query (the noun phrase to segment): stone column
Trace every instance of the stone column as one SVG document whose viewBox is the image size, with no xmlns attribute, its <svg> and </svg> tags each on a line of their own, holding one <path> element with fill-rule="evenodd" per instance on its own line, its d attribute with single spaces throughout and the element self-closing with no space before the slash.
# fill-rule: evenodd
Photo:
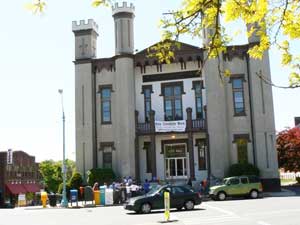
<svg viewBox="0 0 300 225">
<path fill-rule="evenodd" d="M 188 107 L 186 110 L 187 114 L 187 125 L 188 143 L 189 156 L 190 172 L 190 177 L 193 181 L 195 178 L 195 174 L 194 157 L 194 150 L 193 141 L 192 124 L 192 108 Z"/>
<path fill-rule="evenodd" d="M 206 138 L 206 143 L 207 159 L 207 169 L 208 171 L 207 176 L 209 181 L 210 181 L 211 173 L 211 167 L 210 150 L 210 143 L 209 138 L 208 125 L 207 116 L 206 117 L 204 122 L 205 122 Z M 207 111 L 207 106 L 204 106 L 204 109 L 205 115 L 207 115 Z"/>
<path fill-rule="evenodd" d="M 150 112 L 150 139 L 151 145 L 150 143 L 151 159 L 151 167 L 152 177 L 157 177 L 156 160 L 156 144 L 155 127 L 155 112 L 156 111 L 152 110 Z"/>
<path fill-rule="evenodd" d="M 139 137 L 137 132 L 138 132 L 136 128 L 135 143 L 135 174 L 137 182 L 140 182 L 140 165 L 139 148 Z M 137 128 L 138 118 L 139 112 L 136 109 L 135 114 L 135 122 Z"/>
</svg>

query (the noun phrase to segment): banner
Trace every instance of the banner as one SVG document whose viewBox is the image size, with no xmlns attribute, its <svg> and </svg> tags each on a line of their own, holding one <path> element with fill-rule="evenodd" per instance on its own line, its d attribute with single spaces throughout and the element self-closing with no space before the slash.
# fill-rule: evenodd
<svg viewBox="0 0 300 225">
<path fill-rule="evenodd" d="M 186 128 L 186 120 L 179 120 L 177 121 L 155 121 L 155 131 L 158 132 L 185 132 Z"/>
<path fill-rule="evenodd" d="M 7 154 L 7 165 L 12 164 L 13 164 L 13 153 L 12 149 L 8 149 Z"/>
</svg>

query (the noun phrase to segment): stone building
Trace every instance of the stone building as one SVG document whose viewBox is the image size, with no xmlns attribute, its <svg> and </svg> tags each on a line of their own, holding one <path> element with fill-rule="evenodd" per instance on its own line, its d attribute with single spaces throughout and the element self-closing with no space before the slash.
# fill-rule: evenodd
<svg viewBox="0 0 300 225">
<path fill-rule="evenodd" d="M 23 193 L 21 194 L 40 192 L 40 185 L 41 177 L 39 171 L 39 164 L 35 162 L 35 157 L 29 155 L 23 151 L 10 151 L 6 151 L 0 152 L 0 205 L 2 205 L 5 199 L 13 200 L 18 194 Z M 8 154 L 12 156 L 10 158 Z"/>
<path fill-rule="evenodd" d="M 76 148 L 76 161 L 78 170 L 84 174 L 89 169 L 99 167 L 111 167 L 118 176 L 134 176 L 139 180 L 150 179 L 154 177 L 165 180 L 183 180 L 191 177 L 197 180 L 220 178 L 224 177 L 230 165 L 239 162 L 249 162 L 258 166 L 266 188 L 279 186 L 277 157 L 275 149 L 275 134 L 272 89 L 255 74 L 261 72 L 270 80 L 269 52 L 265 52 L 262 60 L 251 59 L 247 53 L 249 47 L 260 41 L 257 36 L 250 37 L 247 44 L 227 47 L 227 51 L 221 58 L 221 70 L 229 69 L 233 75 L 222 83 L 219 78 L 217 59 L 211 59 L 203 64 L 206 51 L 202 48 L 183 43 L 175 53 L 175 58 L 171 64 L 159 64 L 156 59 L 147 57 L 147 48 L 134 54 L 134 6 L 125 2 L 121 5 L 116 4 L 112 10 L 115 29 L 115 55 L 109 58 L 96 58 L 97 46 L 98 26 L 93 20 L 74 22 L 72 27 L 75 37 L 75 62 Z M 205 35 L 210 31 L 204 30 L 204 43 L 210 40 Z"/>
</svg>

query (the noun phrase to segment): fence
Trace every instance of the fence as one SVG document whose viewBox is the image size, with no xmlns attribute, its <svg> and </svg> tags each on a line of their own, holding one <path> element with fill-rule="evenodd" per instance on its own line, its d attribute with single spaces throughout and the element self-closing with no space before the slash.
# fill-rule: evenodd
<svg viewBox="0 0 300 225">
<path fill-rule="evenodd" d="M 280 178 L 283 179 L 294 179 L 295 181 L 296 177 L 300 177 L 300 172 L 287 172 L 283 173 L 280 173 Z"/>
</svg>

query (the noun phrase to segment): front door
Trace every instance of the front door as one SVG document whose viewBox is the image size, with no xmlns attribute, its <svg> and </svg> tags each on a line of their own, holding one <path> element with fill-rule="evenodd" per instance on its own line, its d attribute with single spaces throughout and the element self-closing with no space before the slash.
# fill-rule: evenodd
<svg viewBox="0 0 300 225">
<path fill-rule="evenodd" d="M 166 145 L 165 146 L 165 170 L 166 178 L 169 179 L 175 179 L 186 178 L 187 176 L 187 167 L 186 148 L 186 144 L 168 144 Z"/>
</svg>

